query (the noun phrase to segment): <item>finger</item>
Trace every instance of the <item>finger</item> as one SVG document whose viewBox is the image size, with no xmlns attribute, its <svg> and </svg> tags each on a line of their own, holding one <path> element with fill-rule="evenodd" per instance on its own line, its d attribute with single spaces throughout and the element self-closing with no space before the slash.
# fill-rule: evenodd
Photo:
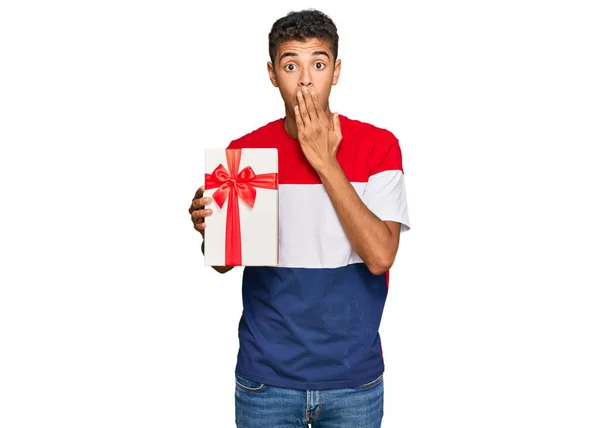
<svg viewBox="0 0 600 428">
<path fill-rule="evenodd" d="M 318 119 L 318 115 L 311 92 L 305 87 L 303 87 L 302 90 L 303 99 L 305 100 L 308 112 L 309 115 L 311 120 L 314 121 Z"/>
<path fill-rule="evenodd" d="M 203 185 L 199 188 L 198 188 L 193 199 L 197 199 L 202 197 L 205 190 L 205 186 Z"/>
<path fill-rule="evenodd" d="M 211 216 L 213 212 L 212 209 L 200 209 L 202 210 L 197 210 L 192 212 L 191 216 L 193 221 L 196 222 L 199 220 L 203 221 L 205 217 Z"/>
<path fill-rule="evenodd" d="M 336 111 L 333 116 L 333 129 L 336 134 L 341 134 L 341 129 L 339 115 Z"/>
<path fill-rule="evenodd" d="M 201 198 L 197 199 L 195 199 L 193 200 L 189 209 L 189 213 L 191 214 L 196 210 L 204 208 L 204 205 Z"/>
<path fill-rule="evenodd" d="M 193 215 L 195 211 L 201 210 L 205 208 L 205 204 L 202 201 L 204 200 L 201 198 L 199 199 L 194 199 L 188 211 L 190 215 Z"/>
<path fill-rule="evenodd" d="M 310 117 L 308 112 L 307 107 L 302 91 L 299 91 L 297 95 L 299 108 L 300 112 L 304 125 L 304 126 L 308 126 L 310 123 Z"/>
<path fill-rule="evenodd" d="M 320 106 L 318 98 L 317 92 L 313 90 L 311 91 L 310 92 L 310 103 L 308 104 L 312 104 L 312 110 L 311 110 L 309 105 L 309 112 L 311 115 L 312 118 L 313 113 L 315 118 L 319 118 L 323 115 L 321 113 L 323 112 Z"/>
<path fill-rule="evenodd" d="M 196 190 L 195 194 L 189 209 L 189 211 L 190 215 L 195 208 L 194 203 L 194 201 L 202 197 L 205 189 L 203 184 L 201 187 Z"/>
<path fill-rule="evenodd" d="M 299 133 L 304 131 L 304 126 L 299 109 L 298 105 L 295 105 L 294 108 L 294 114 L 297 127 Z"/>
<path fill-rule="evenodd" d="M 206 228 L 206 223 L 198 223 L 194 225 L 195 229 L 198 231 L 204 236 L 204 232 Z"/>
<path fill-rule="evenodd" d="M 213 201 L 211 197 L 204 197 L 202 198 L 194 199 L 192 202 L 192 208 L 194 209 L 190 209 L 190 213 L 195 209 L 200 209 L 204 208 L 204 206 L 209 204 Z"/>
</svg>

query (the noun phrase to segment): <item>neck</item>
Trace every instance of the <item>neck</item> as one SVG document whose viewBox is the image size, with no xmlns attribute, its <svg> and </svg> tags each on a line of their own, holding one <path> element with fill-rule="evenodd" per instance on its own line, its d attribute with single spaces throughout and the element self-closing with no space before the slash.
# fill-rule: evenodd
<svg viewBox="0 0 600 428">
<path fill-rule="evenodd" d="M 284 124 L 286 132 L 294 139 L 298 139 L 298 131 L 296 123 L 295 114 L 293 110 L 289 111 L 286 107 L 285 111 L 286 115 L 284 120 Z M 332 119 L 332 114 L 328 105 L 327 105 L 325 109 L 326 116 L 328 119 L 330 126 Z"/>
</svg>

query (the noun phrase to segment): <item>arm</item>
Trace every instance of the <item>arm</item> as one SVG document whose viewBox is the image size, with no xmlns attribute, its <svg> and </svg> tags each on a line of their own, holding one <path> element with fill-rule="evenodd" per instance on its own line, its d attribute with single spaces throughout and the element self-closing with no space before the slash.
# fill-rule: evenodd
<svg viewBox="0 0 600 428">
<path fill-rule="evenodd" d="M 372 181 L 370 177 L 365 194 L 368 199 L 372 197 L 371 205 L 377 208 L 372 211 L 359 197 L 337 161 L 336 154 L 342 139 L 339 117 L 337 113 L 331 116 L 320 107 L 317 94 L 311 93 L 305 87 L 297 93 L 298 104 L 294 110 L 300 145 L 306 158 L 319 175 L 344 230 L 353 248 L 366 264 L 371 273 L 378 275 L 387 272 L 394 262 L 399 245 L 399 237 L 402 227 L 400 221 L 382 221 L 374 212 L 386 217 L 396 219 L 405 218 L 398 213 L 403 203 L 399 175 L 401 171 L 401 155 L 397 141 L 391 140 L 392 145 L 378 145 L 379 153 L 370 160 Z M 379 172 L 396 169 L 390 181 L 386 176 L 382 181 Z M 396 150 L 389 152 L 381 148 Z"/>
<path fill-rule="evenodd" d="M 347 178 L 338 162 L 334 160 L 327 166 L 321 168 L 317 171 L 339 219 L 352 247 L 365 263 L 372 274 L 380 275 L 388 271 L 394 262 L 399 245 L 401 223 L 390 221 L 382 221 L 371 212 L 364 204 Z"/>
</svg>

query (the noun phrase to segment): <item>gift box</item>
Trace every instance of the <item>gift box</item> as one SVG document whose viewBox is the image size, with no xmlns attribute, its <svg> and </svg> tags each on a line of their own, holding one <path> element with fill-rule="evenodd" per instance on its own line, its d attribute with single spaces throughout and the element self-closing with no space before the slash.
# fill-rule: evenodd
<svg viewBox="0 0 600 428">
<path fill-rule="evenodd" d="M 205 197 L 212 196 L 212 202 L 205 207 L 213 209 L 213 215 L 205 217 L 205 266 L 276 266 L 279 262 L 279 205 L 278 182 L 278 149 L 257 149 L 205 149 Z"/>
</svg>

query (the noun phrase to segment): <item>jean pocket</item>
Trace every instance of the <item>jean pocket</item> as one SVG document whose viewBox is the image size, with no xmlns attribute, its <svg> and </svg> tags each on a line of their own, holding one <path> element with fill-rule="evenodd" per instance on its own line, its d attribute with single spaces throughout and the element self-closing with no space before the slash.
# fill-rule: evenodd
<svg viewBox="0 0 600 428">
<path fill-rule="evenodd" d="M 266 386 L 264 383 L 261 383 L 250 380 L 237 375 L 235 375 L 235 380 L 237 388 L 247 392 L 260 392 L 264 390 Z"/>
<path fill-rule="evenodd" d="M 379 377 L 374 380 L 358 386 L 354 387 L 353 388 L 353 389 L 360 390 L 366 390 L 374 387 L 382 383 L 383 379 L 383 372 Z"/>
</svg>

